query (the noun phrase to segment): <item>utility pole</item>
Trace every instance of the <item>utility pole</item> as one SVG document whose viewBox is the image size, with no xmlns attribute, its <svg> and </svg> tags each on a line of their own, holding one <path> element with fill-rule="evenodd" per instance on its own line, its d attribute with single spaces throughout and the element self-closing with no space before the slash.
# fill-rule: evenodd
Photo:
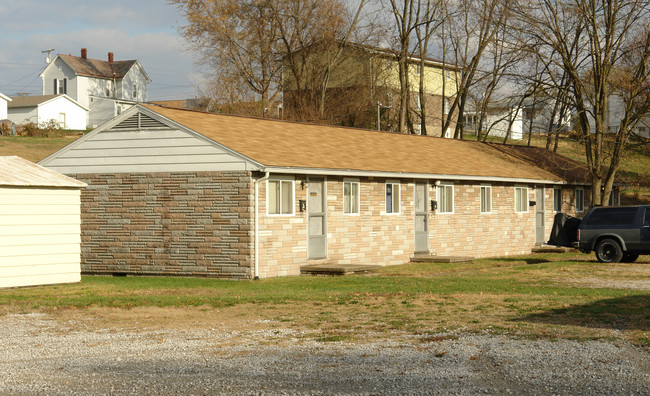
<svg viewBox="0 0 650 396">
<path fill-rule="evenodd" d="M 45 57 L 45 61 L 48 65 L 50 63 L 52 58 L 51 57 L 51 53 L 56 49 L 52 48 L 49 48 L 51 49 L 42 50 L 42 53 L 46 53 L 48 54 L 46 58 Z"/>
</svg>

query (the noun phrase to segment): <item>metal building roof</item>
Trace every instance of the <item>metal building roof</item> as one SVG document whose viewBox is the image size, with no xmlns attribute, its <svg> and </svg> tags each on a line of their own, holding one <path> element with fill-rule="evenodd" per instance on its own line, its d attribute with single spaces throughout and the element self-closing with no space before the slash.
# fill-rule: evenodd
<svg viewBox="0 0 650 396">
<path fill-rule="evenodd" d="M 76 188 L 82 188 L 87 186 L 87 184 L 48 169 L 17 156 L 0 156 L 0 186 L 37 187 L 53 187 Z"/>
</svg>

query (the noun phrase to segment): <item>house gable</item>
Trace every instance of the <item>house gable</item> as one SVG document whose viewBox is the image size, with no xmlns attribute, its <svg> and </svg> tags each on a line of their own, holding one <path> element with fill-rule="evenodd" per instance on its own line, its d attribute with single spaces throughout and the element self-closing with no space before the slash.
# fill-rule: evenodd
<svg viewBox="0 0 650 396">
<path fill-rule="evenodd" d="M 240 155 L 201 135 L 166 120 L 156 114 L 138 106 L 132 108 L 83 137 L 40 162 L 45 167 L 67 174 L 154 172 L 205 171 L 224 171 L 255 170 L 259 168 L 258 164 Z"/>
</svg>

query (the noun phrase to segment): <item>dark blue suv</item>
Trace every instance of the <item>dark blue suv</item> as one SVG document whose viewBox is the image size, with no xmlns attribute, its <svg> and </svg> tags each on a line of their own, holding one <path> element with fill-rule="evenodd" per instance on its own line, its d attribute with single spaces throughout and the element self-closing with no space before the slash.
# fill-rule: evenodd
<svg viewBox="0 0 650 396">
<path fill-rule="evenodd" d="M 650 254 L 650 205 L 637 206 L 597 207 L 588 212 L 578 227 L 577 240 L 573 245 L 586 254 L 594 250 L 598 260 L 603 263 L 634 262 L 639 255 Z"/>
</svg>

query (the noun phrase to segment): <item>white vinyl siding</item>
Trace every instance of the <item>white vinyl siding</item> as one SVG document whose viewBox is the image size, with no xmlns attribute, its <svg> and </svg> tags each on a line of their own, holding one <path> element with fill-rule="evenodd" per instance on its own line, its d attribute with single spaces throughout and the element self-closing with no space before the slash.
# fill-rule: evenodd
<svg viewBox="0 0 650 396">
<path fill-rule="evenodd" d="M 390 182 L 386 184 L 386 214 L 400 214 L 400 183 L 396 182 Z"/>
<path fill-rule="evenodd" d="M 0 288 L 75 282 L 80 282 L 80 189 L 21 188 L 0 188 Z"/>
<path fill-rule="evenodd" d="M 267 183 L 268 198 L 267 202 L 268 214 L 273 215 L 294 215 L 294 180 L 268 180 Z"/>
<path fill-rule="evenodd" d="M 492 209 L 492 189 L 490 185 L 481 185 L 480 188 L 480 209 L 481 213 L 491 213 Z"/>
<path fill-rule="evenodd" d="M 454 187 L 453 183 L 448 182 L 444 182 L 437 186 L 438 213 L 454 213 Z"/>
<path fill-rule="evenodd" d="M 515 187 L 515 213 L 523 213 L 528 212 L 528 187 Z"/>
<path fill-rule="evenodd" d="M 584 189 L 580 188 L 579 188 L 575 190 L 575 208 L 576 212 L 583 212 L 584 210 Z"/>
<path fill-rule="evenodd" d="M 360 200 L 359 189 L 360 183 L 355 181 L 344 181 L 344 191 L 343 195 L 344 204 L 343 206 L 344 214 L 360 214 L 359 207 Z"/>
<path fill-rule="evenodd" d="M 553 208 L 554 212 L 561 212 L 562 210 L 562 190 L 556 187 L 553 191 Z"/>
</svg>

